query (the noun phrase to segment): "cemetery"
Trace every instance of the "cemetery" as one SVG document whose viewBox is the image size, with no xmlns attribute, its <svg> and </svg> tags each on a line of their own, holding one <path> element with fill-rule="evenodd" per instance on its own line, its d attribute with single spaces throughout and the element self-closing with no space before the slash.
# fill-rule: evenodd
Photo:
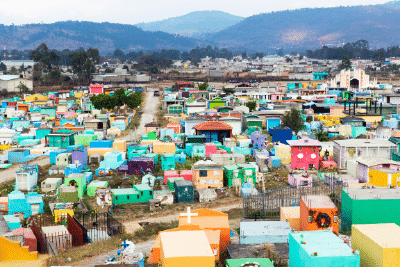
<svg viewBox="0 0 400 267">
<path fill-rule="evenodd" d="M 49 254 L 59 266 L 69 266 L 63 257 L 91 246 L 105 246 L 96 253 L 101 255 L 118 248 L 116 255 L 103 258 L 106 264 L 136 264 L 140 266 L 227 266 L 231 267 L 264 266 L 292 267 L 311 266 L 397 266 L 399 243 L 390 239 L 399 235 L 400 220 L 399 203 L 400 196 L 399 143 L 395 137 L 379 139 L 386 130 L 373 120 L 382 115 L 374 115 L 367 126 L 357 125 L 368 120 L 368 116 L 352 117 L 311 114 L 309 108 L 300 111 L 298 116 L 301 126 L 287 127 L 285 116 L 294 110 L 286 101 L 295 96 L 288 92 L 265 93 L 269 107 L 250 112 L 242 101 L 251 97 L 225 96 L 217 90 L 191 92 L 187 87 L 183 91 L 161 90 L 160 119 L 157 114 L 152 122 L 143 122 L 144 136 L 133 136 L 131 122 L 136 120 L 139 111 L 125 106 L 116 113 L 92 108 L 85 111 L 79 103 L 90 103 L 90 96 L 114 91 L 107 86 L 97 83 L 84 92 L 77 98 L 56 96 L 59 105 L 41 106 L 23 99 L 14 101 L 20 106 L 21 116 L 14 120 L 4 117 L 1 122 L 0 137 L 9 146 L 0 157 L 3 168 L 15 168 L 12 177 L 0 186 L 0 262 L 20 259 L 33 260 Z M 40 108 L 45 120 L 39 125 L 33 119 L 29 108 Z M 343 113 L 352 102 L 338 102 L 332 109 L 332 115 L 342 106 Z M 152 242 L 151 251 L 139 251 L 136 245 L 143 242 Z M 384 118 L 386 125 L 398 124 L 396 116 Z M 6 256 L 5 246 L 18 256 Z M 301 103 L 296 106 L 320 108 L 312 103 L 305 105 Z M 74 255 L 71 264 L 79 260 Z M 193 96 L 190 101 L 184 95 Z"/>
</svg>

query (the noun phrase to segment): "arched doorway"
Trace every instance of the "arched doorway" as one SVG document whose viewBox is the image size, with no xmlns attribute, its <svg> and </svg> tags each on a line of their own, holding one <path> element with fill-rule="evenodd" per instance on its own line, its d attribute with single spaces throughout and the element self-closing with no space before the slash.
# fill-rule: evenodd
<svg viewBox="0 0 400 267">
<path fill-rule="evenodd" d="M 359 89 L 359 80 L 355 78 L 351 80 L 350 81 L 350 88 L 355 89 Z"/>
<path fill-rule="evenodd" d="M 69 183 L 70 187 L 71 186 L 77 187 L 77 184 L 75 180 L 71 180 Z"/>
</svg>

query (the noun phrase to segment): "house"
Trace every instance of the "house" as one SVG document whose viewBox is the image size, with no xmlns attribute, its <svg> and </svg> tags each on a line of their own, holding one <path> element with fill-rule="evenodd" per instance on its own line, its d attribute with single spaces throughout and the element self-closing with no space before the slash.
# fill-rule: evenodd
<svg viewBox="0 0 400 267">
<path fill-rule="evenodd" d="M 57 154 L 56 161 L 56 165 L 58 166 L 65 167 L 73 162 L 71 162 L 72 158 L 72 154 L 70 153 L 62 153 L 58 155 Z"/>
<path fill-rule="evenodd" d="M 368 183 L 369 181 L 369 174 L 371 169 L 380 168 L 384 168 L 399 172 L 400 170 L 400 162 L 395 161 L 387 159 L 377 158 L 360 158 L 356 159 L 356 176 L 359 180 L 360 182 L 364 183 Z M 390 182 L 390 179 L 385 179 Z M 351 162 L 346 163 L 349 165 L 350 163 Z"/>
<path fill-rule="evenodd" d="M 270 95 L 270 99 L 272 103 L 279 101 L 283 101 L 284 96 L 285 98 L 285 93 L 278 91 L 275 92 Z"/>
<path fill-rule="evenodd" d="M 241 134 L 242 132 L 243 125 L 242 123 L 242 119 L 235 116 L 228 115 L 230 116 L 222 117 L 218 120 L 231 126 L 232 128 L 232 135 L 237 136 Z"/>
<path fill-rule="evenodd" d="M 56 132 L 48 134 L 46 137 L 46 143 L 48 143 L 50 148 L 51 147 L 57 147 L 64 148 L 75 144 L 74 140 L 75 132 L 68 130 L 60 130 Z"/>
<path fill-rule="evenodd" d="M 196 117 L 186 117 L 184 120 L 184 131 L 187 137 L 188 136 L 194 136 L 196 135 L 196 131 L 195 126 L 196 125 L 208 120 L 206 117 L 198 116 L 194 116 Z"/>
<path fill-rule="evenodd" d="M 145 124 L 145 134 L 147 134 L 149 132 L 156 132 L 158 134 L 160 127 L 161 129 L 161 124 L 157 123 L 154 120 L 153 122 Z"/>
<path fill-rule="evenodd" d="M 257 172 L 256 168 L 257 167 L 252 164 L 238 164 L 234 165 L 227 165 L 223 167 L 224 178 L 224 182 L 225 186 L 229 186 L 240 185 L 244 183 L 253 183 L 254 187 L 255 186 L 256 182 L 256 176 Z M 234 180 L 238 179 L 239 184 Z"/>
<path fill-rule="evenodd" d="M 104 93 L 104 85 L 102 84 L 90 84 L 90 94 L 95 94 L 93 95 L 102 94 Z"/>
<path fill-rule="evenodd" d="M 42 192 L 49 192 L 57 189 L 62 183 L 62 178 L 46 178 L 41 184 L 41 188 Z"/>
<path fill-rule="evenodd" d="M 72 158 L 71 163 L 76 164 L 81 164 L 83 168 L 87 168 L 88 154 L 87 148 L 77 148 L 73 150 L 72 151 Z"/>
<path fill-rule="evenodd" d="M 139 195 L 137 191 L 133 188 L 122 188 L 120 189 L 112 189 L 113 197 L 112 201 L 113 205 L 130 204 L 134 203 L 138 203 Z"/>
<path fill-rule="evenodd" d="M 0 145 L 7 144 L 7 145 L 11 145 L 13 143 L 14 137 L 16 134 L 16 130 L 5 128 L 7 127 L 4 127 L 0 128 Z"/>
<path fill-rule="evenodd" d="M 153 199 L 153 189 L 147 184 L 136 184 L 138 185 L 133 185 L 133 189 L 135 189 L 138 193 L 139 198 L 138 199 L 136 203 L 146 203 L 151 199 Z"/>
<path fill-rule="evenodd" d="M 240 221 L 240 244 L 263 244 L 268 243 L 272 244 L 277 243 L 288 243 L 288 236 L 291 231 L 291 226 L 290 228 L 289 222 L 283 221 L 261 221 L 245 220 Z"/>
<path fill-rule="evenodd" d="M 20 162 L 23 162 L 23 159 L 30 155 L 30 150 L 28 149 L 16 149 L 8 151 L 8 162 L 12 164 Z"/>
<path fill-rule="evenodd" d="M 269 133 L 272 137 L 272 142 L 277 143 L 275 142 L 279 142 L 283 144 L 288 144 L 287 140 L 292 140 L 292 129 L 288 127 L 277 127 L 273 128 L 269 128 Z"/>
<path fill-rule="evenodd" d="M 171 104 L 173 105 L 168 105 L 167 112 L 169 114 L 175 114 L 180 115 L 178 114 L 184 113 L 184 109 L 183 105 L 179 104 Z"/>
<path fill-rule="evenodd" d="M 25 195 L 20 191 L 14 189 L 8 196 L 8 214 L 13 215 L 17 213 L 23 213 L 25 219 L 32 215 L 40 214 L 44 213 L 44 204 L 42 195 L 41 195 L 36 192 L 30 192 Z"/>
<path fill-rule="evenodd" d="M 210 160 L 204 161 L 199 161 L 195 163 L 192 167 L 192 181 L 195 189 L 210 188 L 214 188 L 223 187 L 223 168 L 219 165 L 216 164 Z"/>
<path fill-rule="evenodd" d="M 187 115 L 191 115 L 205 111 L 207 107 L 207 102 L 206 98 L 200 97 L 193 100 L 193 101 L 185 104 L 186 109 L 187 111 Z"/>
<path fill-rule="evenodd" d="M 33 89 L 33 81 L 31 80 L 26 79 L 19 75 L 0 75 L 0 90 L 7 90 L 8 93 L 15 93 L 20 92 L 20 88 L 19 90 L 18 87 L 20 84 L 24 84 L 28 89 L 28 91 L 32 91 Z"/>
<path fill-rule="evenodd" d="M 16 172 L 16 186 L 17 190 L 24 191 L 29 191 L 36 188 L 37 187 L 37 183 L 39 172 L 38 165 L 36 164 L 25 164 L 24 166 L 19 168 Z"/>
<path fill-rule="evenodd" d="M 291 148 L 289 145 L 281 144 L 283 143 L 279 143 L 274 146 L 275 154 L 275 156 L 277 156 L 280 158 L 282 166 L 283 165 L 290 164 L 291 162 Z"/>
<path fill-rule="evenodd" d="M 223 142 L 224 138 L 231 138 L 232 136 L 232 126 L 229 125 L 223 122 L 214 120 L 209 120 L 196 125 L 194 127 L 196 131 L 196 135 L 205 135 L 207 139 L 206 138 L 206 142 L 211 142 L 216 141 Z"/>
<path fill-rule="evenodd" d="M 135 157 L 127 161 L 128 171 L 127 173 L 130 175 L 139 175 L 144 174 L 148 172 L 153 172 L 154 170 L 154 159 L 152 158 L 148 158 L 142 157 L 144 158 Z"/>
<path fill-rule="evenodd" d="M 340 123 L 343 125 L 348 125 L 358 127 L 365 127 L 366 125 L 366 123 L 364 119 L 351 115 L 341 118 L 340 119 Z"/>
<path fill-rule="evenodd" d="M 400 203 L 400 189 L 396 188 L 392 189 L 388 188 L 372 188 L 352 187 L 342 188 L 341 199 L 342 206 L 341 221 L 342 229 L 344 232 L 351 231 L 351 226 L 355 224 L 369 224 L 390 223 L 394 223 L 400 226 L 400 214 L 392 211 L 397 210 Z"/>
<path fill-rule="evenodd" d="M 289 254 L 290 266 L 302 267 L 321 266 L 339 266 L 360 267 L 360 255 L 357 255 L 343 240 L 333 233 L 329 231 L 310 231 L 308 232 L 295 232 L 289 233 Z"/>
<path fill-rule="evenodd" d="M 161 257 L 162 266 L 167 267 L 183 266 L 200 267 L 215 267 L 215 257 L 205 232 L 203 231 L 176 231 L 174 232 L 164 232 L 160 233 Z M 189 240 L 195 240 L 195 242 L 186 242 Z"/>
<path fill-rule="evenodd" d="M 292 170 L 304 168 L 306 170 L 312 168 L 319 169 L 319 150 L 321 146 L 320 142 L 318 140 L 314 140 L 309 138 L 305 138 L 298 140 L 291 140 L 287 141 L 291 148 L 291 166 Z"/>
<path fill-rule="evenodd" d="M 105 153 L 104 158 L 104 160 L 100 162 L 99 167 L 99 169 L 113 169 L 113 170 L 118 168 L 122 165 L 127 163 L 126 159 L 124 159 L 124 153 L 123 153 L 119 151 L 111 151 L 113 152 L 109 152 Z"/>
<path fill-rule="evenodd" d="M 266 150 L 269 143 L 268 139 L 268 135 L 263 134 L 260 132 L 253 132 L 250 136 L 252 147 L 255 149 L 264 149 Z"/>
<path fill-rule="evenodd" d="M 78 192 L 76 187 L 74 186 L 67 186 L 63 185 L 58 187 L 58 193 L 57 193 L 59 201 L 63 203 L 66 202 L 77 203 L 79 200 Z"/>
<path fill-rule="evenodd" d="M 174 182 L 175 194 L 175 201 L 178 203 L 190 202 L 194 202 L 194 189 L 193 185 L 191 181 L 183 180 L 179 180 Z"/>
<path fill-rule="evenodd" d="M 288 175 L 288 184 L 295 188 L 304 187 L 312 187 L 313 182 L 313 178 L 312 176 L 307 174 L 307 172 L 305 172 L 301 174 L 294 174 L 292 173 Z"/>
<path fill-rule="evenodd" d="M 86 120 L 84 121 L 84 125 L 86 130 L 90 129 L 95 130 L 106 130 L 108 127 L 108 122 L 106 121 L 101 120 L 97 119 L 92 119 L 94 120 Z"/>
<path fill-rule="evenodd" d="M 274 266 L 270 259 L 266 258 L 243 258 L 239 259 L 226 259 L 226 267 L 237 267 L 248 266 L 267 267 L 272 267 Z"/>
<path fill-rule="evenodd" d="M 345 169 L 348 159 L 354 159 L 360 157 L 364 159 L 369 158 L 374 158 L 391 159 L 391 154 L 397 150 L 397 146 L 391 142 L 387 140 L 367 139 L 350 139 L 346 140 L 335 140 L 333 149 L 334 151 L 333 155 L 333 159 L 338 165 L 339 169 Z"/>
<path fill-rule="evenodd" d="M 300 207 L 298 206 L 294 206 L 292 207 L 280 207 L 280 221 L 287 221 L 292 229 L 296 231 L 300 231 Z"/>
<path fill-rule="evenodd" d="M 279 127 L 281 122 L 281 118 L 272 117 L 268 117 L 267 119 L 266 117 L 266 128 L 268 132 L 270 130 L 268 129 L 275 127 Z"/>
<path fill-rule="evenodd" d="M 181 125 L 179 123 L 175 122 L 172 122 L 166 125 L 167 129 L 171 129 L 175 131 L 174 132 L 175 134 L 179 134 L 181 131 Z"/>
<path fill-rule="evenodd" d="M 216 107 L 227 106 L 227 101 L 226 101 L 221 98 L 217 97 L 215 98 L 211 99 L 213 100 L 208 101 L 208 109 L 214 109 Z"/>
<path fill-rule="evenodd" d="M 352 226 L 352 236 L 351 240 L 352 250 L 359 250 L 360 262 L 360 266 L 399 266 L 400 262 L 397 260 L 400 252 L 400 227 L 393 223 L 382 223 L 380 224 L 360 224 Z"/>
<path fill-rule="evenodd" d="M 90 182 L 87 187 L 87 195 L 93 197 L 95 195 L 97 187 L 98 188 L 107 188 L 108 186 L 108 182 L 106 181 L 102 181 L 96 180 L 91 182 Z"/>
<path fill-rule="evenodd" d="M 328 228 L 332 228 L 333 233 L 338 234 L 338 223 L 339 219 L 338 214 L 338 209 L 329 197 L 330 196 L 318 195 L 305 195 L 300 198 L 300 227 L 301 231 L 325 230 Z"/>
<path fill-rule="evenodd" d="M 78 196 L 79 198 L 83 198 L 83 196 L 86 191 L 86 175 L 82 173 L 72 173 L 74 174 L 69 174 L 64 180 L 64 185 L 69 186 L 75 186 L 78 192 Z"/>
<path fill-rule="evenodd" d="M 220 238 L 219 242 L 220 246 L 220 252 L 226 251 L 226 247 L 230 242 L 230 227 L 229 223 L 228 214 L 221 212 L 209 209 L 198 209 L 193 211 L 193 213 L 198 215 L 191 216 L 189 224 L 187 214 L 181 214 L 179 217 L 179 225 L 185 226 L 190 225 L 198 225 L 202 229 L 217 231 L 220 231 Z"/>
<path fill-rule="evenodd" d="M 113 193 L 111 189 L 106 187 L 97 187 L 94 195 L 95 199 L 95 203 L 99 212 L 110 212 L 111 208 L 113 204 L 112 202 L 113 198 Z"/>
</svg>

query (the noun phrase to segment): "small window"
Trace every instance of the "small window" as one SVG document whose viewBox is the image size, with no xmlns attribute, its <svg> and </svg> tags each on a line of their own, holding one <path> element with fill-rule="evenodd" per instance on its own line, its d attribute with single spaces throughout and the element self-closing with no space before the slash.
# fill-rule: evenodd
<svg viewBox="0 0 400 267">
<path fill-rule="evenodd" d="M 213 185 L 213 179 L 207 179 L 207 184 L 211 185 L 212 183 Z"/>
<path fill-rule="evenodd" d="M 129 195 L 127 195 L 127 199 L 129 200 Z"/>
<path fill-rule="evenodd" d="M 214 176 L 219 176 L 220 175 L 220 171 L 218 170 L 219 171 L 214 171 Z"/>
<path fill-rule="evenodd" d="M 51 185 L 50 184 L 46 184 L 46 188 L 51 188 Z"/>
<path fill-rule="evenodd" d="M 139 199 L 139 195 L 137 195 L 137 199 Z"/>
<path fill-rule="evenodd" d="M 201 177 L 207 177 L 207 170 L 200 170 L 199 175 Z"/>
<path fill-rule="evenodd" d="M 200 184 L 206 184 L 206 179 L 201 179 L 200 182 Z"/>
<path fill-rule="evenodd" d="M 153 192 L 151 190 L 150 192 L 150 196 L 152 196 Z"/>
<path fill-rule="evenodd" d="M 116 196 L 115 199 L 118 200 L 118 196 Z"/>
<path fill-rule="evenodd" d="M 143 191 L 141 191 L 141 196 L 143 196 Z"/>
</svg>

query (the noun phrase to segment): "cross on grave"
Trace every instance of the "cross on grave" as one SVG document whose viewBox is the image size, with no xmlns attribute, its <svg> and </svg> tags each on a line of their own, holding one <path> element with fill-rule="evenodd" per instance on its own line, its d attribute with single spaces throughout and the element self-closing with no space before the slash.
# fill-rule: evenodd
<svg viewBox="0 0 400 267">
<path fill-rule="evenodd" d="M 186 214 L 184 213 L 179 214 L 182 216 L 187 216 L 187 223 L 190 224 L 191 224 L 191 217 L 194 216 L 198 216 L 198 213 L 191 213 L 191 209 L 189 204 L 187 208 L 187 212 Z"/>
</svg>

